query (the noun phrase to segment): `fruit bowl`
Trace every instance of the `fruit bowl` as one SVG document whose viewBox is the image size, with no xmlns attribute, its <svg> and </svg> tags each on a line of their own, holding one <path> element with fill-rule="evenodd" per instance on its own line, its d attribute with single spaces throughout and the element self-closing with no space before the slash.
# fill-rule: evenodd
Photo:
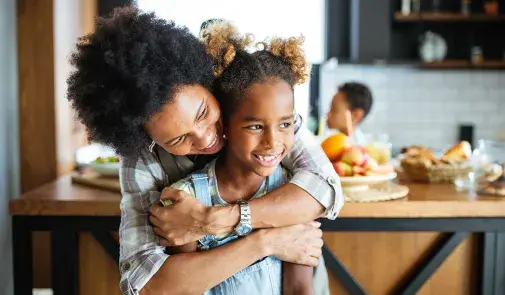
<svg viewBox="0 0 505 295">
<path fill-rule="evenodd" d="M 100 163 L 92 162 L 87 165 L 92 169 L 92 170 L 104 176 L 117 176 L 119 175 L 120 163 Z"/>
<path fill-rule="evenodd" d="M 363 191 L 368 190 L 370 185 L 378 184 L 380 183 L 389 181 L 395 179 L 397 176 L 396 172 L 392 172 L 392 173 L 381 175 L 358 176 L 344 177 L 340 177 L 342 188 L 344 192 L 348 191 Z"/>
</svg>

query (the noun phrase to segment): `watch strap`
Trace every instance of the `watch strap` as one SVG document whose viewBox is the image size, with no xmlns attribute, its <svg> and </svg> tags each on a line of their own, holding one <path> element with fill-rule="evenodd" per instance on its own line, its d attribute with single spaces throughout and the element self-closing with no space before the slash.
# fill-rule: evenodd
<svg viewBox="0 0 505 295">
<path fill-rule="evenodd" d="M 242 200 L 240 200 L 236 202 L 238 203 L 240 207 L 240 219 L 239 223 L 251 224 L 251 214 L 250 207 L 248 203 Z"/>
</svg>

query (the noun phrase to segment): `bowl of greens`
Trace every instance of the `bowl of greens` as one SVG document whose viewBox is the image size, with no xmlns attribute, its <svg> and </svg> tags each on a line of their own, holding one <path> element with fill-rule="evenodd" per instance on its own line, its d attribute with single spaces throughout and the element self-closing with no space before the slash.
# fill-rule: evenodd
<svg viewBox="0 0 505 295">
<path fill-rule="evenodd" d="M 106 157 L 98 157 L 87 165 L 94 171 L 102 175 L 107 176 L 119 176 L 120 162 L 120 161 L 119 157 L 115 156 L 110 156 Z"/>
</svg>

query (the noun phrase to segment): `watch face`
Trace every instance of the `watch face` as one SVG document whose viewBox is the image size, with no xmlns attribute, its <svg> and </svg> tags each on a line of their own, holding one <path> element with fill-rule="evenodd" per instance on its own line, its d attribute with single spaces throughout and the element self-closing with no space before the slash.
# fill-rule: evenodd
<svg viewBox="0 0 505 295">
<path fill-rule="evenodd" d="M 248 234 L 252 231 L 252 227 L 246 224 L 239 224 L 236 229 L 236 231 L 237 235 L 242 236 L 244 236 Z"/>
</svg>

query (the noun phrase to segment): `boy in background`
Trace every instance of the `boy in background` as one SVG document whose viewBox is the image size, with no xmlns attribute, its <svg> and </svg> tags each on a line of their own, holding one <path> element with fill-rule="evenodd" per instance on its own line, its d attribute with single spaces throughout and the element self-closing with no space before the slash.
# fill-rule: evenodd
<svg viewBox="0 0 505 295">
<path fill-rule="evenodd" d="M 337 93 L 333 96 L 331 106 L 327 116 L 327 121 L 326 121 L 328 128 L 337 130 L 353 138 L 354 144 L 360 145 L 367 144 L 363 134 L 359 128 L 360 124 L 369 113 L 373 103 L 373 97 L 369 88 L 363 84 L 355 82 L 348 82 L 350 83 L 345 83 L 338 87 Z"/>
</svg>

